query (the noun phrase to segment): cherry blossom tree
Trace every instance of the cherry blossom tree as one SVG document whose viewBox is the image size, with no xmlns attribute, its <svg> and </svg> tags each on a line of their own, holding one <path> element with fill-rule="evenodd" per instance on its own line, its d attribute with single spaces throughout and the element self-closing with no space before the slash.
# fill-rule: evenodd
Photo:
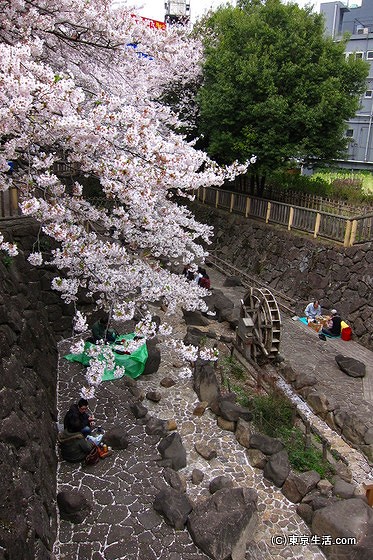
<svg viewBox="0 0 373 560">
<path fill-rule="evenodd" d="M 224 180 L 246 170 L 247 165 L 220 168 L 203 153 L 175 132 L 181 126 L 179 115 L 159 101 L 166 88 L 195 79 L 200 71 L 201 46 L 185 29 L 173 28 L 165 30 L 152 29 L 129 8 L 113 9 L 110 0 L 0 0 L 0 190 L 17 187 L 22 213 L 39 221 L 41 230 L 59 243 L 49 262 L 64 273 L 53 280 L 52 288 L 59 291 L 64 301 L 76 303 L 75 331 L 87 329 L 86 319 L 78 311 L 79 290 L 83 290 L 116 319 L 130 320 L 138 309 L 144 310 L 143 331 L 152 324 L 146 310 L 148 303 L 162 298 L 170 314 L 179 306 L 188 309 L 203 309 L 205 290 L 160 265 L 161 260 L 181 265 L 203 261 L 207 254 L 202 244 L 209 243 L 213 229 L 196 221 L 188 208 L 176 202 L 184 197 L 193 198 L 195 190 L 202 186 L 222 184 Z M 94 179 L 99 184 L 102 197 L 110 202 L 110 210 L 87 199 L 81 177 Z M 72 172 L 79 170 L 72 185 L 67 185 L 56 170 L 61 164 Z M 37 241 L 28 261 L 35 266 L 43 264 L 43 255 Z M 14 255 L 17 249 L 0 236 L 0 248 Z"/>
</svg>

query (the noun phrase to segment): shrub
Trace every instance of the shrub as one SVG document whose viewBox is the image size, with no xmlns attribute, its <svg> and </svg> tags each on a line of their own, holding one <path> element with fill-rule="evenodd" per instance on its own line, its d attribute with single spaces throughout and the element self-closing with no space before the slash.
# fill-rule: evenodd
<svg viewBox="0 0 373 560">
<path fill-rule="evenodd" d="M 239 361 L 232 356 L 224 356 L 219 363 L 220 368 L 223 376 L 227 376 L 235 378 L 235 379 L 243 381 L 246 376 L 244 368 Z"/>
<path fill-rule="evenodd" d="M 373 179 L 371 173 L 357 172 L 353 174 L 342 170 L 324 169 L 320 169 L 311 176 L 304 176 L 292 174 L 285 171 L 274 172 L 268 179 L 268 186 L 274 188 L 281 190 L 308 194 L 336 200 L 343 200 L 352 203 L 364 203 L 373 204 Z"/>
<path fill-rule="evenodd" d="M 279 430 L 282 426 L 291 430 L 293 417 L 292 406 L 288 399 L 276 393 L 252 396 L 249 400 L 249 407 L 251 407 L 253 415 L 253 421 L 258 430 L 272 437 L 278 437 Z"/>
</svg>

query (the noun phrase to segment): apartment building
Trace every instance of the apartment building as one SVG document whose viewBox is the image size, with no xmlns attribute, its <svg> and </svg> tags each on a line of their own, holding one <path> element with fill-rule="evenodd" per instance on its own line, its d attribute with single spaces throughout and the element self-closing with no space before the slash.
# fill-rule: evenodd
<svg viewBox="0 0 373 560">
<path fill-rule="evenodd" d="M 339 162 L 340 166 L 352 169 L 362 169 L 373 170 L 373 0 L 363 0 L 361 6 L 347 5 L 340 2 L 329 2 L 320 4 L 320 13 L 324 14 L 326 25 L 326 31 L 336 40 L 347 32 L 351 35 L 346 47 L 346 56 L 362 58 L 370 63 L 370 69 L 365 91 L 361 97 L 360 106 L 354 118 L 349 121 L 346 135 L 350 140 L 346 159 Z"/>
</svg>

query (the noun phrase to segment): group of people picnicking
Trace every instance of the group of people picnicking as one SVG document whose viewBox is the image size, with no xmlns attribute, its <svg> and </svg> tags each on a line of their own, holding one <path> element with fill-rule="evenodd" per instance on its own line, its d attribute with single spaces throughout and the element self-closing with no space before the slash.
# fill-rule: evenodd
<svg viewBox="0 0 373 560">
<path fill-rule="evenodd" d="M 322 310 L 321 305 L 319 300 L 314 300 L 307 305 L 305 309 L 305 315 L 307 319 L 308 323 L 318 323 L 323 325 L 319 333 L 319 338 L 325 341 L 326 336 L 333 337 L 338 337 L 341 335 L 342 329 L 344 326 L 348 327 L 341 318 L 337 310 L 335 309 L 331 309 L 329 315 L 323 319 Z"/>
<path fill-rule="evenodd" d="M 111 450 L 108 446 L 103 443 L 104 434 L 101 427 L 95 428 L 95 420 L 92 414 L 89 413 L 88 402 L 85 398 L 80 398 L 79 401 L 71 406 L 65 415 L 64 420 L 64 429 L 58 435 L 58 440 L 62 458 L 71 463 L 84 462 L 92 452 L 96 452 L 98 458 L 103 458 L 110 454 Z"/>
<path fill-rule="evenodd" d="M 205 268 L 198 266 L 196 270 L 189 266 L 185 266 L 183 270 L 183 274 L 190 282 L 196 282 L 200 286 L 207 289 L 210 289 L 211 285 L 210 279 Z"/>
<path fill-rule="evenodd" d="M 88 456 L 97 453 L 97 458 L 103 458 L 111 453 L 111 449 L 102 442 L 104 435 L 101 427 L 95 428 L 95 419 L 89 412 L 87 399 L 81 397 L 79 401 L 71 406 L 65 415 L 63 424 L 65 428 L 58 435 L 58 441 L 62 458 L 69 462 L 84 462 Z M 106 317 L 102 317 L 92 325 L 92 336 L 91 341 L 97 343 L 102 340 L 109 343 L 114 342 L 118 335 L 114 329 L 108 327 L 108 321 Z"/>
<path fill-rule="evenodd" d="M 94 430 L 95 422 L 94 418 L 88 411 L 88 401 L 81 397 L 78 402 L 72 405 L 64 417 L 64 429 L 58 435 L 58 440 L 62 458 L 69 462 L 83 462 L 97 447 L 100 457 L 104 457 L 112 451 L 106 446 L 102 446 L 103 433 L 100 427 Z M 114 329 L 109 327 L 108 318 L 102 317 L 92 325 L 92 336 L 89 341 L 96 344 L 100 341 L 111 344 L 114 343 L 119 334 Z M 202 287 L 210 290 L 210 279 L 205 268 L 199 267 L 195 270 L 189 267 L 184 267 L 183 274 L 190 282 L 195 282 Z"/>
</svg>

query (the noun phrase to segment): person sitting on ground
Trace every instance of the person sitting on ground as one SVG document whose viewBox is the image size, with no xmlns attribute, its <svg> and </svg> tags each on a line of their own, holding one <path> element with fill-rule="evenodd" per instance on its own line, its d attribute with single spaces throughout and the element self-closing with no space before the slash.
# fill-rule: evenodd
<svg viewBox="0 0 373 560">
<path fill-rule="evenodd" d="M 183 270 L 183 274 L 186 278 L 188 281 L 192 281 L 194 279 L 194 275 L 193 271 L 190 266 L 185 266 Z"/>
<path fill-rule="evenodd" d="M 91 433 L 91 429 L 94 425 L 94 417 L 88 413 L 88 401 L 82 397 L 77 403 L 72 405 L 66 414 L 64 418 L 64 428 L 70 432 L 79 431 L 85 436 Z M 78 427 L 78 430 L 75 429 Z"/>
<path fill-rule="evenodd" d="M 69 462 L 79 462 L 83 461 L 95 445 L 92 441 L 87 440 L 82 433 L 80 429 L 81 424 L 78 417 L 75 416 L 70 418 L 69 423 L 69 429 L 66 428 L 58 434 L 58 440 L 61 452 L 61 455 L 63 459 Z"/>
<path fill-rule="evenodd" d="M 101 340 L 105 342 L 111 343 L 115 341 L 118 335 L 114 329 L 108 327 L 108 320 L 102 316 L 97 322 L 93 324 L 92 329 L 92 333 L 94 342 L 96 343 Z"/>
<path fill-rule="evenodd" d="M 314 302 L 309 303 L 305 309 L 305 314 L 309 322 L 310 321 L 314 321 L 315 323 L 316 317 L 322 316 L 321 315 L 321 306 L 319 301 L 317 300 L 312 301 Z"/>
<path fill-rule="evenodd" d="M 328 322 L 328 326 L 322 328 L 321 333 L 325 335 L 326 334 L 330 336 L 335 337 L 340 336 L 341 332 L 341 323 L 342 321 L 336 309 L 332 309 L 330 313 L 331 315 L 330 319 Z"/>
<path fill-rule="evenodd" d="M 198 285 L 206 289 L 210 289 L 211 285 L 209 276 L 205 270 L 202 276 L 199 280 Z"/>
<path fill-rule="evenodd" d="M 198 284 L 199 284 L 199 280 L 202 278 L 204 273 L 207 271 L 200 266 L 198 266 L 197 270 L 194 275 L 194 281 Z"/>
</svg>

